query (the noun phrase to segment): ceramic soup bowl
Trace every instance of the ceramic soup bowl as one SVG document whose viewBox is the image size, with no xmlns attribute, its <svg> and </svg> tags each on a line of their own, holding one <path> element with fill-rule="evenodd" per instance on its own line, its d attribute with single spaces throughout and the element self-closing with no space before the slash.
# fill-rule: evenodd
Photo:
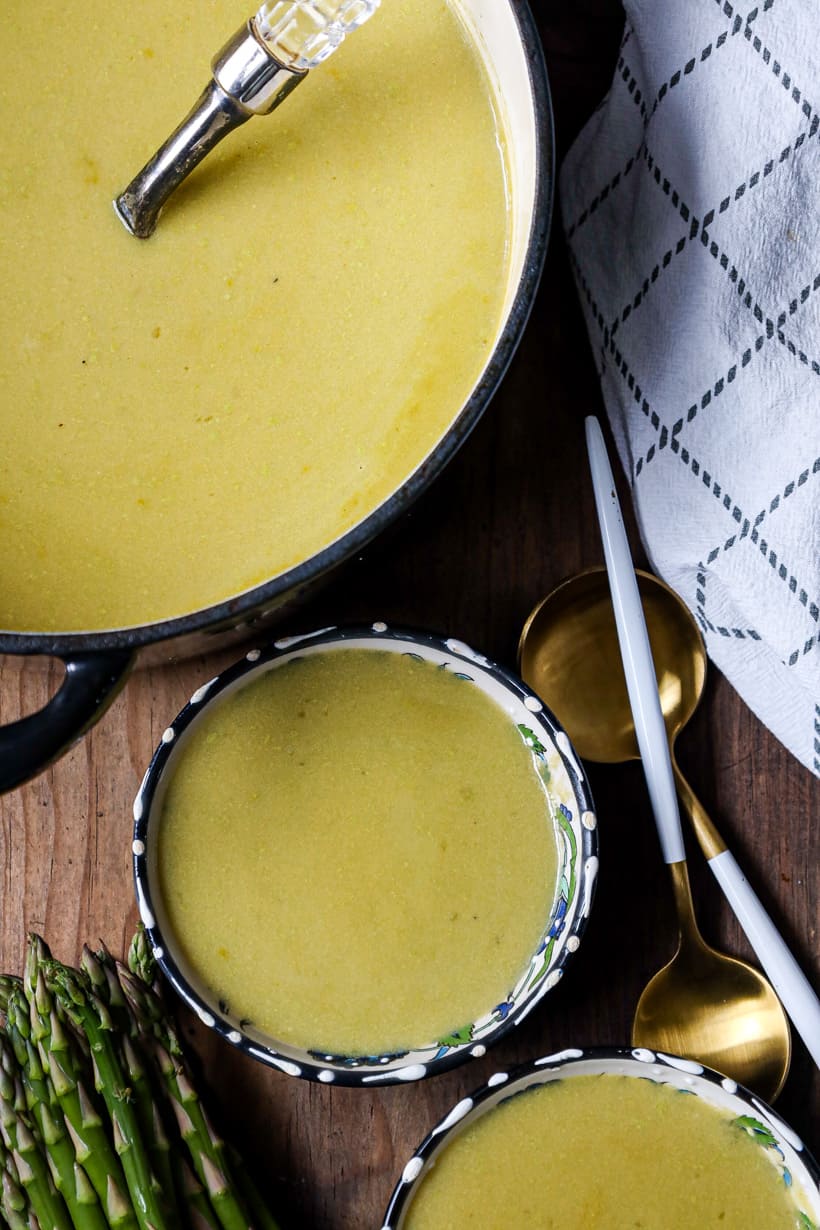
<svg viewBox="0 0 820 1230">
<path fill-rule="evenodd" d="M 795 1230 L 815 1230 L 820 1223 L 820 1168 L 795 1132 L 782 1122 L 770 1107 L 733 1081 L 692 1061 L 643 1049 L 569 1049 L 537 1059 L 511 1073 L 499 1071 L 489 1078 L 487 1085 L 461 1100 L 428 1135 L 405 1165 L 383 1219 L 382 1230 L 405 1230 L 413 1225 L 413 1207 L 426 1178 L 441 1161 L 445 1152 L 468 1133 L 468 1148 L 480 1134 L 471 1132 L 481 1120 L 514 1098 L 519 1110 L 527 1098 L 521 1095 L 545 1085 L 570 1085 L 579 1077 L 629 1077 L 642 1086 L 642 1096 L 648 1081 L 708 1103 L 727 1119 L 728 1136 L 749 1158 L 745 1142 L 734 1141 L 734 1132 L 744 1132 L 772 1168 L 772 1187 L 778 1201 L 780 1186 L 785 1197 L 786 1223 L 793 1208 Z M 620 1143 L 624 1130 L 618 1123 L 604 1123 L 603 1114 L 590 1125 L 588 1109 L 583 1121 L 583 1146 L 572 1154 L 569 1170 L 580 1174 L 582 1191 L 575 1198 L 574 1208 L 586 1226 L 608 1226 L 607 1214 L 591 1190 L 604 1171 L 606 1149 L 619 1151 L 618 1167 L 629 1165 L 627 1149 L 620 1157 Z M 549 1190 L 550 1175 L 562 1187 L 574 1181 L 576 1174 L 568 1173 L 566 1159 L 557 1147 L 538 1155 L 537 1172 L 539 1193 Z M 680 1121 L 673 1129 L 677 1136 L 670 1154 L 672 1165 L 688 1177 L 696 1171 L 687 1169 L 683 1155 L 687 1130 Z M 640 1152 L 648 1161 L 651 1184 L 662 1182 L 652 1158 L 664 1147 L 647 1128 Z M 550 1140 L 569 1139 L 574 1125 L 565 1118 L 547 1124 Z M 661 1194 L 661 1218 L 681 1213 L 667 1184 Z M 485 1202 L 482 1223 L 490 1228 L 501 1224 Z M 718 1187 L 728 1188 L 738 1176 L 720 1169 Z M 475 1154 L 471 1158 L 470 1183 L 481 1182 Z M 680 1104 L 691 1132 L 691 1098 Z M 540 1116 L 550 1114 L 548 1102 L 530 1104 Z M 492 1125 L 497 1129 L 503 1125 L 503 1136 L 515 1129 L 498 1117 Z M 703 1225 L 724 1224 L 719 1210 Z M 521 1187 L 525 1181 L 524 1167 L 517 1168 L 515 1181 Z M 504 1225 L 520 1224 L 509 1207 Z M 492 1163 L 496 1163 L 502 1151 L 495 1136 Z M 439 1202 L 435 1217 L 423 1224 L 438 1224 L 443 1209 Z M 447 1224 L 461 1224 L 462 1210 L 450 1211 L 455 1220 Z M 674 1118 L 675 1100 L 666 1105 L 665 1114 Z M 763 1228 L 764 1220 L 748 1220 L 746 1225 Z M 654 1226 L 664 1224 L 656 1220 L 633 1223 Z M 606 1200 L 611 1188 L 601 1179 Z M 588 1201 L 590 1208 L 581 1213 L 580 1204 Z M 568 1099 L 563 1104 L 563 1114 L 568 1115 Z M 515 1149 L 522 1147 L 517 1133 Z"/>
<path fill-rule="evenodd" d="M 330 1083 L 366 1086 L 414 1080 L 449 1067 L 472 1056 L 482 1056 L 488 1046 L 522 1020 L 563 975 L 567 963 L 578 947 L 591 906 L 598 864 L 596 823 L 584 772 L 562 729 L 536 696 L 521 681 L 459 641 L 416 632 L 392 630 L 381 622 L 371 626 L 345 629 L 330 628 L 305 636 L 276 641 L 266 649 L 253 649 L 240 662 L 197 690 L 187 705 L 166 730 L 146 774 L 134 806 L 133 862 L 139 909 L 156 956 L 165 976 L 180 996 L 208 1026 L 249 1055 L 289 1074 Z M 527 936 L 538 934 L 538 941 L 530 948 L 531 939 L 525 939 L 527 957 L 517 975 L 502 984 L 506 988 L 466 1023 L 459 1021 L 456 1029 L 437 1032 L 435 1036 L 414 1038 L 412 1045 L 399 1044 L 382 1048 L 380 1053 L 357 1053 L 356 1046 L 346 1047 L 296 1045 L 250 1023 L 248 1013 L 231 1007 L 232 992 L 214 990 L 205 976 L 196 970 L 170 919 L 185 878 L 186 864 L 177 878 L 161 866 L 166 822 L 163 811 L 169 792 L 182 775 L 180 769 L 191 746 L 203 748 L 213 733 L 197 740 L 204 730 L 213 731 L 213 715 L 230 715 L 233 724 L 237 704 L 241 705 L 243 690 L 261 683 L 269 696 L 278 688 L 280 697 L 287 678 L 293 678 L 293 663 L 312 661 L 315 670 L 317 654 L 326 664 L 329 658 L 372 666 L 378 661 L 393 669 L 422 671 L 421 694 L 413 703 L 425 713 L 429 689 L 444 681 L 457 706 L 460 698 L 490 710 L 502 736 L 502 741 L 524 768 L 514 770 L 535 792 L 536 803 L 529 813 L 536 839 L 554 852 L 554 890 L 551 871 L 548 884 L 537 881 L 544 894 L 535 899 L 534 928 Z M 419 946 L 427 942 L 421 972 L 425 987 L 433 964 L 441 987 L 448 988 L 453 976 L 452 951 L 440 937 L 447 924 L 459 916 L 452 910 L 452 882 L 446 878 L 433 907 L 437 923 L 431 928 L 432 936 L 418 940 Z M 353 885 L 352 896 L 368 891 L 360 883 L 362 839 L 345 828 L 340 836 L 334 836 L 329 862 L 332 871 L 344 884 Z M 396 877 L 407 880 L 405 853 L 397 854 L 399 840 L 390 829 L 381 865 L 376 859 L 373 898 L 379 898 L 394 891 Z M 355 960 L 328 927 L 317 977 L 319 981 L 336 973 L 336 967 Z M 506 795 L 501 804 L 503 834 L 486 821 L 486 837 L 490 845 L 490 863 L 492 867 L 503 836 L 509 847 L 512 842 L 506 820 Z M 436 795 L 423 815 L 431 817 L 421 840 L 433 839 L 445 848 L 447 835 L 437 813 L 438 799 Z M 372 733 L 366 728 L 363 774 L 367 773 L 372 747 L 392 733 L 374 719 Z M 242 841 L 232 833 L 224 852 L 225 863 L 217 863 L 215 892 L 219 895 L 227 881 L 226 864 L 234 858 L 233 843 Z M 296 845 L 300 844 L 311 820 L 304 817 L 309 808 L 293 807 L 292 811 Z M 301 879 L 322 900 L 323 889 L 317 887 L 321 859 L 314 859 Z M 378 1007 L 385 997 L 378 978 L 366 974 L 362 996 L 375 995 Z M 411 934 L 389 968 L 398 968 L 403 979 L 406 971 L 404 954 L 416 947 L 416 936 Z M 297 969 L 304 982 L 303 968 L 286 941 L 276 950 L 282 954 L 284 964 Z M 469 783 L 479 780 L 470 741 L 467 755 L 461 755 L 460 765 L 466 765 Z M 494 929 L 501 929 L 494 911 L 500 896 L 495 894 L 488 909 L 480 916 Z M 521 908 L 514 884 L 502 904 L 515 916 Z M 223 941 L 221 931 L 212 941 L 213 951 L 229 955 L 223 944 L 233 952 L 240 945 Z M 305 714 L 288 708 L 279 725 L 293 728 Z M 282 847 L 281 828 L 273 834 L 273 861 L 277 874 Z M 264 964 L 271 952 L 271 930 L 265 928 L 259 964 Z M 411 763 L 407 788 L 408 794 L 419 788 L 419 768 Z M 452 754 L 452 748 L 434 744 L 435 762 Z M 230 899 L 227 912 L 249 909 L 246 901 Z M 281 777 L 264 787 L 266 801 L 273 794 L 280 794 L 277 784 Z M 401 676 L 395 686 L 404 703 L 406 676 Z M 314 790 L 312 778 L 296 782 L 296 789 Z M 194 840 L 199 840 L 201 813 L 195 809 Z M 289 914 L 285 926 L 290 927 L 291 943 L 300 941 L 301 931 L 294 937 Z M 467 951 L 472 958 L 475 930 L 467 942 Z M 318 826 L 322 830 L 328 810 L 320 810 Z M 363 667 L 355 666 L 353 693 Z M 456 849 L 456 873 L 462 857 L 463 846 Z M 464 737 L 473 740 L 475 725 L 469 725 Z M 239 755 L 245 755 L 247 744 L 239 738 Z M 252 982 L 260 965 L 253 966 L 247 976 Z M 459 730 L 463 729 L 461 710 L 455 719 Z M 263 892 L 269 893 L 270 879 L 263 879 Z M 368 931 L 370 915 L 366 914 L 362 931 Z M 485 888 L 483 869 L 478 877 L 480 888 Z M 203 925 L 210 929 L 212 918 L 206 914 Z M 297 742 L 297 756 L 301 756 L 304 743 Z M 291 676 L 278 673 L 291 666 Z M 245 692 L 243 702 L 249 702 L 250 694 Z M 472 786 L 463 788 L 469 798 Z M 488 705 L 476 692 L 493 702 Z M 284 741 L 277 736 L 273 740 L 280 745 Z M 371 1044 L 367 1051 L 381 1050 Z M 544 912 L 541 901 L 549 902 Z M 319 759 L 326 759 L 320 747 Z M 289 825 L 291 812 L 284 817 Z M 522 857 L 529 859 L 529 848 Z M 299 731 L 307 729 L 303 721 Z M 261 934 L 257 923 L 256 938 Z"/>
</svg>

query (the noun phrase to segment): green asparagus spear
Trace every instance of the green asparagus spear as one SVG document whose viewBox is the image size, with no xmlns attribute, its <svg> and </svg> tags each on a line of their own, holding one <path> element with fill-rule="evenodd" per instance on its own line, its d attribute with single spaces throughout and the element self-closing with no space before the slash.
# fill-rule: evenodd
<svg viewBox="0 0 820 1230">
<path fill-rule="evenodd" d="M 20 1183 L 25 1190 L 32 1210 L 42 1225 L 50 1230 L 74 1230 L 64 1202 L 54 1186 L 44 1152 L 34 1133 L 32 1121 L 28 1118 L 22 1082 L 12 1050 L 5 1037 L 0 1037 L 0 1134 L 13 1161 Z"/>
<path fill-rule="evenodd" d="M 24 1190 L 20 1184 L 13 1163 L 9 1158 L 8 1166 L 4 1166 L 0 1188 L 0 1212 L 6 1220 L 10 1230 L 29 1230 L 29 1204 Z"/>
<path fill-rule="evenodd" d="M 138 978 L 147 985 L 153 987 L 156 980 L 156 961 L 143 924 L 140 922 L 130 944 L 127 959 L 128 968 Z"/>
<path fill-rule="evenodd" d="M 27 1228 L 28 1224 L 25 1214 L 27 1202 L 24 1192 L 21 1188 L 16 1170 L 0 1133 L 0 1230 L 18 1230 L 22 1227 Z"/>
<path fill-rule="evenodd" d="M 168 1212 L 179 1219 L 180 1213 L 170 1156 L 170 1146 L 166 1128 L 156 1097 L 162 1091 L 158 1079 L 156 1091 L 152 1086 L 151 1078 L 139 1038 L 139 1029 L 117 975 L 115 960 L 103 945 L 97 955 L 85 947 L 80 963 L 111 1014 L 120 1035 L 122 1057 L 133 1101 L 148 1150 L 152 1166 L 169 1205 Z"/>
<path fill-rule="evenodd" d="M 221 1230 L 221 1224 L 214 1211 L 202 1185 L 196 1177 L 190 1165 L 182 1157 L 180 1171 L 180 1177 L 182 1193 L 186 1204 L 188 1216 L 192 1230 Z"/>
<path fill-rule="evenodd" d="M 244 1200 L 245 1205 L 250 1213 L 254 1230 L 280 1230 L 279 1224 L 271 1212 L 263 1196 L 241 1158 L 235 1149 L 228 1147 L 232 1177 Z"/>
<path fill-rule="evenodd" d="M 207 1191 L 224 1230 L 249 1230 L 251 1221 L 233 1180 L 224 1145 L 211 1126 L 191 1079 L 181 1044 L 173 1027 L 165 1016 L 162 1004 L 156 991 L 118 963 L 117 970 L 123 990 L 143 1034 L 147 1040 L 151 1040 L 152 1054 L 162 1076 L 182 1136 L 188 1148 L 195 1172 Z"/>
<path fill-rule="evenodd" d="M 62 1196 L 75 1226 L 81 1230 L 109 1230 L 109 1225 L 92 1186 L 77 1162 L 74 1146 L 66 1129 L 63 1115 L 42 1065 L 39 1053 L 31 1043 L 31 1026 L 27 1010 L 28 1006 L 21 986 L 12 992 L 8 1006 L 6 1031 L 20 1069 L 27 1104 L 43 1143 L 56 1187 Z"/>
<path fill-rule="evenodd" d="M 159 1185 L 153 1171 L 134 1107 L 129 1100 L 127 1083 L 114 1042 L 111 1018 L 105 1006 L 77 972 L 54 961 L 46 965 L 47 981 L 69 1020 L 86 1033 L 91 1049 L 95 1072 L 95 1086 L 105 1102 L 112 1124 L 115 1151 L 119 1154 L 131 1199 L 141 1230 L 173 1230 Z"/>
<path fill-rule="evenodd" d="M 21 980 L 15 976 L 4 974 L 0 976 L 0 1014 L 5 1015 L 9 995 L 14 987 L 20 985 Z"/>
<path fill-rule="evenodd" d="M 127 1187 L 121 1163 L 110 1141 L 100 1116 L 87 1090 L 86 1072 L 92 1072 L 75 1031 L 69 1027 L 60 1012 L 46 983 L 41 962 L 52 960 L 44 943 L 38 936 L 30 936 L 24 983 L 29 997 L 32 1040 L 37 1039 L 39 1055 L 60 1109 L 79 1164 L 88 1177 L 111 1226 L 119 1230 L 138 1230 L 137 1220 L 127 1196 Z"/>
</svg>

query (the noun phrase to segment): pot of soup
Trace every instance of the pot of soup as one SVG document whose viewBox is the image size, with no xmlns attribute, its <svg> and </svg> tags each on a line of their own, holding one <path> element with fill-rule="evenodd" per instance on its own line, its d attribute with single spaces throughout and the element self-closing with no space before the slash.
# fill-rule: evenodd
<svg viewBox="0 0 820 1230">
<path fill-rule="evenodd" d="M 45 767 L 97 720 L 147 646 L 178 654 L 277 614 L 396 519 L 441 471 L 480 417 L 509 363 L 526 322 L 540 276 L 549 228 L 554 165 L 549 92 L 537 30 L 524 0 L 417 0 L 412 5 L 388 3 L 271 117 L 246 125 L 223 144 L 175 195 L 152 239 L 138 242 L 119 225 L 110 200 L 175 125 L 203 84 L 218 42 L 250 15 L 243 0 L 168 6 L 156 0 L 117 12 L 115 39 L 101 4 L 67 0 L 61 11 L 61 55 L 56 59 L 21 0 L 13 0 L 0 58 L 11 91 L 25 66 L 25 109 L 0 134 L 4 166 L 11 167 L 0 266 L 8 294 L 0 308 L 3 335 L 0 488 L 0 653 L 58 656 L 67 667 L 61 688 L 44 710 L 0 730 L 0 789 L 10 789 Z"/>
</svg>

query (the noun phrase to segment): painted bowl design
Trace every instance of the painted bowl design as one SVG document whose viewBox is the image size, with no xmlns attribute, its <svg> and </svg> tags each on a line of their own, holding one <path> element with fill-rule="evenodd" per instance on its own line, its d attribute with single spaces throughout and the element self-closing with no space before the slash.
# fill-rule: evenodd
<svg viewBox="0 0 820 1230">
<path fill-rule="evenodd" d="M 750 1135 L 772 1165 L 794 1201 L 795 1229 L 816 1230 L 820 1227 L 820 1167 L 795 1132 L 782 1121 L 769 1106 L 735 1082 L 695 1062 L 643 1049 L 569 1049 L 533 1060 L 513 1072 L 497 1072 L 475 1093 L 464 1098 L 433 1128 L 404 1167 L 384 1216 L 382 1230 L 401 1230 L 406 1224 L 410 1207 L 426 1174 L 453 1140 L 499 1104 L 531 1088 L 580 1076 L 617 1075 L 653 1081 L 698 1097 L 730 1115 L 734 1127 Z"/>
<path fill-rule="evenodd" d="M 563 730 L 536 695 L 518 679 L 457 639 L 443 639 L 421 632 L 389 629 L 378 621 L 368 627 L 328 628 L 303 636 L 278 640 L 265 649 L 252 649 L 241 661 L 197 690 L 162 737 L 134 803 L 133 869 L 139 910 L 157 959 L 170 984 L 206 1025 L 251 1056 L 286 1073 L 327 1083 L 367 1086 L 415 1080 L 484 1054 L 488 1045 L 521 1021 L 561 978 L 570 956 L 578 949 L 593 898 L 598 866 L 597 825 L 584 772 Z M 187 733 L 210 703 L 294 659 L 319 652 L 331 646 L 394 652 L 429 661 L 471 686 L 478 687 L 501 707 L 530 749 L 537 772 L 546 786 L 556 835 L 559 870 L 555 900 L 538 945 L 525 970 L 500 1003 L 447 1036 L 434 1038 L 410 1050 L 374 1055 L 348 1055 L 306 1051 L 266 1035 L 219 1003 L 187 964 L 171 932 L 159 887 L 155 841 L 164 788 Z"/>
</svg>

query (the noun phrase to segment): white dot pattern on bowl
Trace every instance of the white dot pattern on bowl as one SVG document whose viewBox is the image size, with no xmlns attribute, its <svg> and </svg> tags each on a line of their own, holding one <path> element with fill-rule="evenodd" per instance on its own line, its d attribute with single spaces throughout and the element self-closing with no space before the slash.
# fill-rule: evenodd
<svg viewBox="0 0 820 1230">
<path fill-rule="evenodd" d="M 704 1070 L 703 1065 L 694 1061 L 664 1054 L 659 1052 L 657 1058 L 671 1067 L 682 1072 L 698 1075 L 702 1075 Z"/>
<path fill-rule="evenodd" d="M 242 1039 L 242 1035 L 236 1030 L 232 1030 L 227 1034 L 227 1038 L 230 1043 L 236 1044 L 240 1043 Z"/>
<path fill-rule="evenodd" d="M 487 1083 L 489 1087 L 497 1087 L 507 1082 L 509 1078 L 508 1072 L 498 1072 L 491 1075 Z"/>
<path fill-rule="evenodd" d="M 335 1079 L 335 1074 L 331 1071 L 327 1069 L 323 1069 L 318 1074 L 317 1079 L 321 1082 L 327 1084 L 333 1083 Z"/>
<path fill-rule="evenodd" d="M 144 894 L 142 885 L 138 883 L 137 885 L 138 907 L 141 919 L 145 927 L 150 931 L 154 929 L 155 925 L 155 920 L 153 914 L 146 901 Z"/>
<path fill-rule="evenodd" d="M 197 1015 L 205 1027 L 212 1028 L 215 1024 L 215 1020 L 212 1014 L 202 1009 L 196 1005 L 194 1005 Z"/>
<path fill-rule="evenodd" d="M 261 651 L 257 648 L 249 651 L 246 655 L 246 660 L 251 663 L 258 661 L 261 655 Z"/>
<path fill-rule="evenodd" d="M 567 939 L 566 946 L 568 951 L 573 952 L 577 951 L 580 946 L 580 940 L 578 936 L 572 935 Z"/>
<path fill-rule="evenodd" d="M 631 1053 L 633 1058 L 640 1062 L 647 1063 L 654 1063 L 656 1060 L 656 1054 L 650 1050 L 643 1048 L 635 1048 Z"/>
<path fill-rule="evenodd" d="M 534 1061 L 534 1065 L 538 1067 L 551 1065 L 560 1063 L 566 1060 L 579 1059 L 583 1057 L 583 1051 L 576 1048 L 570 1048 L 541 1057 Z"/>
<path fill-rule="evenodd" d="M 152 954 L 157 961 L 161 961 L 164 957 L 164 949 L 160 946 L 155 946 L 152 950 Z"/>
<path fill-rule="evenodd" d="M 133 817 L 135 822 L 139 822 L 141 820 L 143 813 L 143 803 L 142 794 L 140 793 L 136 798 L 133 805 Z"/>
<path fill-rule="evenodd" d="M 335 631 L 335 626 L 329 626 L 324 628 L 316 629 L 311 632 L 282 638 L 274 641 L 274 647 L 278 650 L 285 650 L 304 642 L 322 636 L 327 633 Z"/>
<path fill-rule="evenodd" d="M 402 1173 L 402 1182 L 407 1183 L 413 1182 L 421 1172 L 423 1165 L 423 1160 L 418 1157 L 413 1157 L 406 1165 Z"/>
<path fill-rule="evenodd" d="M 162 738 L 162 743 L 167 744 L 171 743 L 175 737 L 175 733 L 172 727 L 168 727 L 163 733 Z"/>
<path fill-rule="evenodd" d="M 591 905 L 593 889 L 597 875 L 599 864 L 598 856 L 592 856 L 586 862 L 584 866 L 584 897 L 581 906 L 581 913 L 583 917 L 588 917 Z"/>
<path fill-rule="evenodd" d="M 377 633 L 383 633 L 387 631 L 387 624 L 382 621 L 377 621 L 372 624 L 372 630 Z"/>
<path fill-rule="evenodd" d="M 452 653 L 481 665 L 488 665 L 488 659 L 483 655 L 478 653 L 468 645 L 462 641 L 454 638 L 450 638 L 445 641 L 446 648 Z"/>
<path fill-rule="evenodd" d="M 590 811 L 583 811 L 581 818 L 581 823 L 587 830 L 592 831 L 596 828 L 597 821 L 594 813 Z"/>
<path fill-rule="evenodd" d="M 474 1058 L 479 1058 L 486 1054 L 486 1046 L 482 1044 L 477 1044 L 471 1048 L 470 1053 Z"/>
<path fill-rule="evenodd" d="M 132 844 L 132 852 L 137 856 L 142 856 L 145 852 L 145 844 L 140 840 L 134 840 Z"/>
<path fill-rule="evenodd" d="M 302 1075 L 302 1068 L 291 1061 L 282 1058 L 266 1048 L 257 1047 L 252 1045 L 247 1045 L 247 1053 L 256 1058 L 275 1067 L 288 1075 L 298 1077 Z"/>
<path fill-rule="evenodd" d="M 434 1130 L 435 1133 L 443 1132 L 465 1117 L 473 1109 L 474 1103 L 473 1098 L 467 1097 L 459 1102 L 449 1113 Z"/>
<path fill-rule="evenodd" d="M 541 701 L 535 696 L 527 696 L 524 701 L 525 706 L 530 712 L 537 713 L 542 711 L 543 705 Z"/>
<path fill-rule="evenodd" d="M 738 1087 L 736 1082 L 730 1078 L 724 1078 L 721 1082 L 722 1087 L 727 1092 L 733 1094 L 737 1092 Z"/>
<path fill-rule="evenodd" d="M 575 756 L 567 735 L 564 731 L 558 731 L 555 737 L 555 741 L 560 750 L 571 766 L 580 782 L 584 782 L 584 774 L 578 761 Z"/>
<path fill-rule="evenodd" d="M 777 1116 L 772 1111 L 769 1107 L 759 1101 L 756 1097 L 752 1096 L 751 1101 L 763 1118 L 774 1128 L 775 1132 L 798 1152 L 804 1149 L 802 1139 Z"/>
<path fill-rule="evenodd" d="M 217 678 L 214 678 L 204 684 L 193 693 L 190 699 L 190 704 L 195 705 L 200 704 L 211 689 Z"/>
</svg>

